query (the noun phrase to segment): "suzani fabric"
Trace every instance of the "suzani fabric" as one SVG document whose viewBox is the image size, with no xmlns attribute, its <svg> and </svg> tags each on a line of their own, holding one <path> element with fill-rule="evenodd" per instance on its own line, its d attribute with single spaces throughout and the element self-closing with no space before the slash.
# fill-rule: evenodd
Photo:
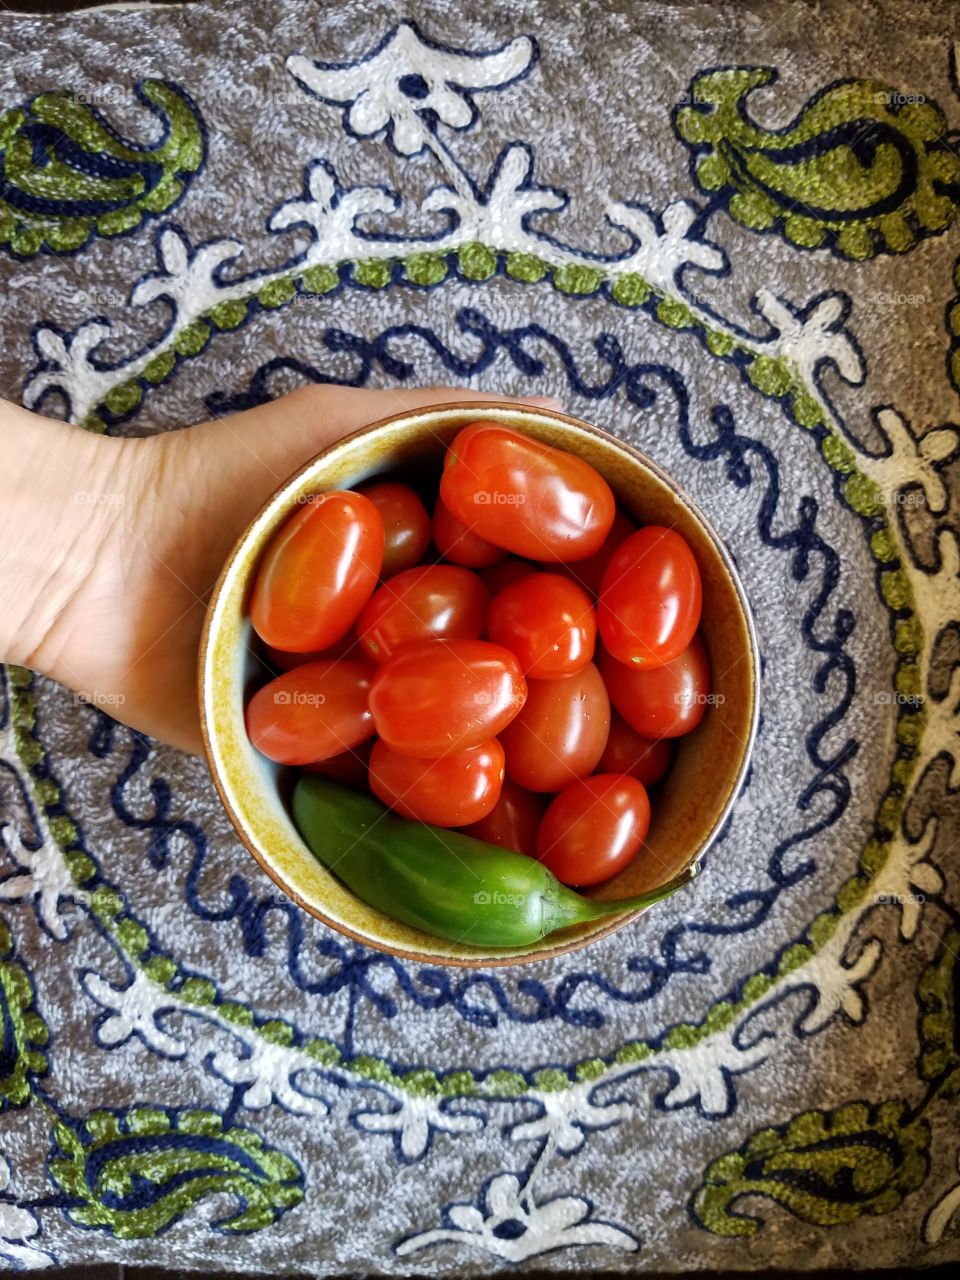
<svg viewBox="0 0 960 1280">
<path fill-rule="evenodd" d="M 838 4 L 412 4 L 250 0 L 50 18 L 0 16 L 0 264 L 3 385 L 25 405 L 115 434 L 176 428 L 316 380 L 360 387 L 459 382 L 514 394 L 559 394 L 567 408 L 645 449 L 693 494 L 735 554 L 753 604 L 763 653 L 762 724 L 749 783 L 697 886 L 624 932 L 546 964 L 478 973 L 405 963 L 353 946 L 274 892 L 232 833 L 202 763 L 120 727 L 100 708 L 18 668 L 3 673 L 0 730 L 0 1260 L 12 1269 L 109 1260 L 257 1272 L 487 1274 L 496 1263 L 583 1270 L 899 1266 L 960 1259 L 960 869 L 960 522 L 960 90 L 953 4 Z"/>
</svg>

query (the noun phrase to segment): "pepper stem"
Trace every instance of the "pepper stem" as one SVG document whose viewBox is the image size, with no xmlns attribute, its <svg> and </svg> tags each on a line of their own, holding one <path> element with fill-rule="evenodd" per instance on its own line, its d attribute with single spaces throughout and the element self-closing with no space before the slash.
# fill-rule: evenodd
<svg viewBox="0 0 960 1280">
<path fill-rule="evenodd" d="M 677 876 L 663 884 L 642 894 L 627 898 L 608 901 L 598 901 L 587 898 L 564 885 L 554 904 L 556 919 L 551 930 L 627 912 L 644 909 L 657 902 L 671 896 L 689 883 L 699 874 L 700 866 L 698 862 L 694 862 Z"/>
</svg>

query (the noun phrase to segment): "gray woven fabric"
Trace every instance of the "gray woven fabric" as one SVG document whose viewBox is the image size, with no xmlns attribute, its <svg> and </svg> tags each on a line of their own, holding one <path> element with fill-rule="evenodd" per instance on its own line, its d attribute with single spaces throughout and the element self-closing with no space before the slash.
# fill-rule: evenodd
<svg viewBox="0 0 960 1280">
<path fill-rule="evenodd" d="M 233 834 L 200 761 L 145 742 L 49 682 L 8 671 L 4 685 L 0 1004 L 0 1259 L 23 1267 L 110 1259 L 261 1272 L 485 1273 L 497 1259 L 539 1268 L 616 1270 L 900 1265 L 958 1259 L 957 681 L 956 394 L 950 357 L 958 179 L 952 5 L 448 4 L 407 6 L 403 27 L 390 4 L 251 0 L 140 12 L 89 12 L 52 20 L 0 15 L 0 76 L 3 117 L 2 382 L 22 402 L 123 433 L 169 430 L 320 377 L 379 386 L 457 381 L 502 392 L 559 395 L 567 408 L 647 450 L 699 501 L 736 556 L 753 604 L 765 662 L 762 724 L 749 784 L 697 887 L 629 930 L 551 963 L 481 974 L 397 963 L 352 945 L 279 900 Z M 162 125 L 133 87 L 152 78 L 173 85 L 157 111 L 206 139 L 202 164 L 173 148 L 141 163 L 150 201 L 112 187 L 111 142 L 31 99 L 62 88 L 87 125 L 96 109 L 125 140 L 153 147 Z M 22 166 L 25 145 L 40 160 L 60 130 L 76 138 L 61 160 L 106 186 L 94 210 L 60 173 L 38 206 Z"/>
</svg>

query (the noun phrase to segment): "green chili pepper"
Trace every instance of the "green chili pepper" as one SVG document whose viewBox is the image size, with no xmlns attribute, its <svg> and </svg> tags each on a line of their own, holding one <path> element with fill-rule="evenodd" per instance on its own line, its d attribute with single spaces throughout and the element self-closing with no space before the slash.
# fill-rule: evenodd
<svg viewBox="0 0 960 1280">
<path fill-rule="evenodd" d="M 481 947 L 513 948 L 532 944 L 560 929 L 645 907 L 674 893 L 698 873 L 697 863 L 669 882 L 637 897 L 605 902 L 591 900 L 561 884 L 543 864 L 528 856 L 485 843 L 461 833 L 399 818 L 374 798 L 317 775 L 303 776 L 295 786 L 292 804 L 294 820 L 311 851 L 364 902 L 397 919 L 437 937 Z"/>
</svg>

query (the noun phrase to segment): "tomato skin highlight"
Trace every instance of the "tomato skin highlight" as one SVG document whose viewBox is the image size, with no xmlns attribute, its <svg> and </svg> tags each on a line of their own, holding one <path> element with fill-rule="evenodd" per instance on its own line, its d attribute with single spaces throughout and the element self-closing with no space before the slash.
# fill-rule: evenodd
<svg viewBox="0 0 960 1280">
<path fill-rule="evenodd" d="M 573 675 L 555 680 L 530 680 L 527 701 L 522 711 L 499 735 L 506 754 L 507 775 L 522 787 L 535 792 L 557 792 L 574 780 L 589 775 L 597 765 L 607 740 L 610 720 L 610 702 L 599 671 L 593 663 L 588 663 Z"/>
<path fill-rule="evenodd" d="M 636 531 L 636 525 L 622 512 L 617 509 L 611 529 L 599 550 L 585 559 L 569 563 L 562 562 L 548 567 L 548 571 L 563 574 L 592 594 L 595 597 L 599 596 L 604 573 L 611 558 L 620 545 Z"/>
<path fill-rule="evenodd" d="M 618 662 L 603 649 L 601 656 L 601 666 L 612 703 L 628 724 L 644 737 L 658 739 L 679 737 L 695 729 L 703 717 L 710 689 L 709 661 L 701 639 L 697 634 L 688 648 L 671 662 L 655 668 L 639 669 Z"/>
<path fill-rule="evenodd" d="M 604 644 L 614 658 L 623 663 L 650 668 L 672 661 L 688 647 L 699 625 L 702 607 L 702 586 L 697 562 L 686 540 L 673 530 L 662 526 L 646 526 L 630 536 L 613 554 L 604 573 L 598 603 L 598 623 Z"/>
<path fill-rule="evenodd" d="M 542 795 L 525 790 L 506 776 L 503 781 L 499 797 L 493 809 L 482 819 L 462 828 L 464 834 L 532 857 L 536 856 L 537 837 L 541 821 L 547 805 L 547 799 Z"/>
<path fill-rule="evenodd" d="M 615 711 L 612 716 L 609 737 L 597 768 L 599 773 L 610 774 L 629 774 L 649 788 L 661 780 L 669 768 L 672 756 L 670 739 L 652 740 L 638 733 Z"/>
<path fill-rule="evenodd" d="M 428 547 L 431 537 L 431 523 L 429 514 L 419 496 L 410 486 L 395 481 L 384 481 L 362 486 L 358 491 L 377 507 L 383 521 L 385 537 L 381 578 L 386 579 L 417 564 Z"/>
<path fill-rule="evenodd" d="M 384 537 L 382 517 L 372 501 L 352 491 L 332 491 L 314 496 L 276 532 L 260 563 L 249 608 L 253 629 L 268 646 L 292 652 L 320 651 L 335 643 L 349 629 L 376 586 L 382 564 Z"/>
<path fill-rule="evenodd" d="M 365 606 L 357 622 L 359 641 L 365 658 L 380 665 L 406 644 L 429 639 L 477 639 L 483 633 L 489 596 L 484 584 L 476 574 L 459 566 L 439 564 L 412 568 L 399 573 L 378 589 Z"/>
<path fill-rule="evenodd" d="M 377 741 L 370 755 L 369 787 L 378 798 L 403 817 L 443 827 L 456 827 L 482 820 L 496 806 L 504 776 L 504 752 L 496 738 L 441 758 L 420 758 L 395 752 L 381 740 Z"/>
<path fill-rule="evenodd" d="M 247 732 L 252 745 L 265 756 L 277 762 L 290 765 L 306 765 L 331 758 L 357 746 L 374 733 L 374 723 L 367 703 L 375 670 L 367 664 L 350 660 L 327 660 L 299 667 L 280 676 L 254 694 L 246 708 Z"/>
<path fill-rule="evenodd" d="M 377 732 L 388 746 L 401 754 L 434 758 L 452 754 L 497 737 L 523 707 L 528 689 L 516 658 L 504 648 L 479 640 L 428 640 L 405 646 L 377 670 L 370 689 L 369 704 Z"/>
<path fill-rule="evenodd" d="M 597 626 L 591 598 L 577 584 L 558 574 L 535 573 L 523 577 L 504 589 L 491 601 L 487 616 L 487 630 L 490 640 L 511 650 L 517 657 L 526 676 L 539 679 L 551 679 L 573 674 L 593 658 Z"/>
<path fill-rule="evenodd" d="M 538 836 L 538 857 L 561 882 L 574 887 L 595 885 L 609 879 L 630 863 L 641 849 L 649 828 L 650 806 L 645 786 L 633 777 L 615 774 L 598 774 L 571 784 L 554 799 L 543 818 Z"/>
<path fill-rule="evenodd" d="M 432 526 L 433 541 L 441 556 L 452 563 L 465 567 L 478 569 L 488 567 L 504 559 L 507 553 L 502 547 L 496 546 L 469 528 L 448 510 L 443 501 L 438 501 L 434 511 Z"/>
<path fill-rule="evenodd" d="M 616 509 L 614 497 L 604 478 L 591 466 L 572 454 L 549 446 L 497 423 L 480 420 L 460 430 L 447 451 L 440 487 L 441 501 L 458 520 L 482 537 L 518 555 L 541 561 L 580 560 L 597 552 L 611 529 Z"/>
</svg>

